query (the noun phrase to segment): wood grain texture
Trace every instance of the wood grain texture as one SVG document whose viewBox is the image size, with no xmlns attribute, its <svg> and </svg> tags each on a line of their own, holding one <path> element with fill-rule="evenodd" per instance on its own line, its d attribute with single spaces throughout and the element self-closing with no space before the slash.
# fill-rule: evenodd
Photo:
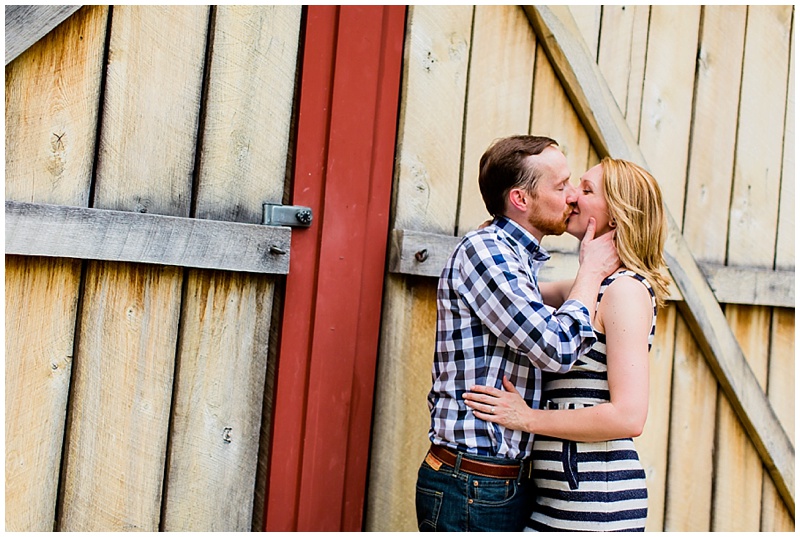
<svg viewBox="0 0 800 537">
<path fill-rule="evenodd" d="M 733 192 L 731 196 L 728 264 L 767 267 L 773 264 L 779 202 L 786 106 L 786 98 L 792 6 L 753 6 L 748 8 L 747 34 L 744 55 Z"/>
<path fill-rule="evenodd" d="M 778 423 L 773 411 L 753 376 L 709 286 L 691 254 L 674 220 L 668 212 L 668 237 L 665 252 L 670 270 L 685 300 L 679 306 L 715 374 L 748 432 L 788 506 L 793 512 L 794 498 L 794 454 L 788 439 Z M 571 88 L 571 96 L 596 144 L 606 152 L 646 165 L 645 160 L 627 127 L 617 107 L 612 105 L 613 99 L 596 66 L 587 56 L 585 49 L 575 44 L 576 29 L 570 15 L 561 8 L 525 8 L 542 44 L 559 69 L 559 75 Z"/>
<path fill-rule="evenodd" d="M 88 202 L 100 102 L 100 84 L 108 8 L 87 7 L 48 35 L 6 68 L 6 97 L 5 180 L 6 198 L 21 201 L 86 206 Z"/>
<path fill-rule="evenodd" d="M 647 61 L 644 83 L 639 144 L 650 170 L 659 182 L 665 202 L 677 224 L 681 227 L 684 211 L 684 201 L 692 112 L 692 106 L 700 15 L 700 6 L 651 6 L 647 53 Z"/>
<path fill-rule="evenodd" d="M 721 237 L 722 231 L 727 229 L 735 151 L 742 61 L 745 36 L 746 6 L 704 6 L 703 11 L 703 22 L 699 45 L 694 116 L 692 127 L 691 156 L 687 178 L 686 211 L 684 218 L 683 233 L 689 247 L 698 261 L 723 264 L 726 258 L 727 240 Z M 719 230 L 715 234 L 709 230 Z"/>
<path fill-rule="evenodd" d="M 157 531 L 159 524 L 178 329 L 183 269 L 116 263 L 90 262 L 87 267 L 75 365 L 75 384 L 72 390 L 63 475 L 63 501 L 59 529 L 65 531 Z M 99 144 L 94 207 L 189 217 L 209 7 L 122 6 L 113 8 L 101 136 Z"/>
<path fill-rule="evenodd" d="M 386 296 L 403 298 L 384 301 L 383 324 L 396 329 L 384 330 L 379 358 L 378 379 L 373 430 L 372 462 L 370 476 L 371 483 L 365 529 L 369 531 L 416 531 L 415 498 L 417 471 L 430 444 L 427 434 L 430 427 L 430 414 L 426 402 L 431 383 L 431 372 L 435 343 L 436 303 L 436 281 L 410 277 L 390 276 L 386 279 Z"/>
<path fill-rule="evenodd" d="M 647 419 L 641 436 L 633 439 L 646 474 L 648 494 L 648 511 L 645 531 L 664 531 L 664 517 L 666 498 L 666 484 L 668 473 L 668 451 L 670 427 L 670 403 L 672 392 L 673 360 L 676 329 L 677 309 L 673 303 L 659 309 L 654 343 L 649 356 L 650 363 L 649 380 L 649 394 Z"/>
<path fill-rule="evenodd" d="M 482 155 L 495 139 L 514 134 L 527 134 L 529 126 L 534 65 L 532 59 L 535 54 L 535 38 L 522 10 L 517 6 L 499 6 L 491 5 L 475 7 L 475 21 L 470 52 L 470 63 L 464 136 L 464 153 L 457 227 L 455 235 L 462 235 L 468 231 L 476 228 L 490 216 L 486 210 L 478 185 L 479 162 Z"/>
<path fill-rule="evenodd" d="M 772 319 L 770 345 L 769 372 L 767 387 L 768 396 L 784 428 L 795 445 L 795 432 L 796 398 L 795 381 L 796 377 L 795 316 L 793 309 L 775 307 L 772 311 Z M 795 532 L 795 521 L 782 500 L 772 480 L 765 477 L 762 504 L 760 531 L 770 532 L 783 531 Z"/>
<path fill-rule="evenodd" d="M 67 404 L 74 353 L 74 335 L 82 263 L 71 260 L 51 260 L 6 256 L 5 289 L 6 302 L 5 361 L 6 373 L 5 396 L 5 473 L 6 479 L 5 526 L 8 531 L 52 531 L 55 525 L 57 495 L 65 426 Z M 6 199 L 77 205 L 86 205 L 88 199 L 99 107 L 100 77 L 108 9 L 104 7 L 86 7 L 38 42 L 6 67 L 5 111 L 6 115 L 5 182 Z"/>
<path fill-rule="evenodd" d="M 726 397 L 720 393 L 717 405 L 717 420 L 715 448 L 714 491 L 711 527 L 712 531 L 759 531 L 760 525 L 763 471 L 759 457 Z M 762 387 L 766 392 L 769 346 L 764 343 L 769 340 L 771 311 L 767 308 L 756 307 L 726 306 L 726 315 L 751 368 Z"/>
<path fill-rule="evenodd" d="M 786 111 L 784 131 L 781 188 L 775 258 L 775 268 L 780 269 L 794 270 L 795 266 L 795 182 L 796 178 L 795 169 L 795 153 L 796 149 L 795 126 L 796 117 L 795 102 L 795 62 L 794 47 L 795 43 L 794 20 L 793 14 L 789 62 L 789 70 Z"/>
<path fill-rule="evenodd" d="M 8 64 L 79 9 L 80 5 L 5 5 L 5 66 Z"/>
<path fill-rule="evenodd" d="M 401 104 L 397 143 L 393 216 L 389 227 L 452 235 L 456 227 L 460 164 L 462 156 L 461 134 L 463 129 L 468 64 L 473 17 L 473 6 L 410 6 L 407 15 L 403 78 L 401 85 Z M 408 278 L 391 275 L 386 279 L 374 409 L 373 430 L 365 527 L 367 531 L 415 530 L 414 502 L 417 471 L 429 446 L 427 435 L 430 419 L 425 400 L 430 387 L 435 317 L 435 286 Z"/>
<path fill-rule="evenodd" d="M 181 268 L 90 262 L 87 270 L 69 406 L 62 490 L 63 507 L 58 528 L 63 531 L 101 529 L 105 531 L 153 531 L 158 528 L 166 446 L 166 431 L 169 420 L 180 295 Z"/>
<path fill-rule="evenodd" d="M 263 528 L 263 473 L 261 477 L 260 496 L 257 491 L 259 444 L 269 445 L 269 429 L 261 430 L 267 358 L 272 351 L 270 338 L 274 279 L 193 271 L 188 274 L 182 317 L 175 400 L 169 451 L 162 528 L 169 531 L 246 531 Z M 205 109 L 195 205 L 196 217 L 254 224 L 260 222 L 262 202 L 281 203 L 283 197 L 298 54 L 301 6 L 219 6 L 214 8 Z M 197 496 L 199 489 L 218 490 L 219 494 Z"/>
<path fill-rule="evenodd" d="M 54 527 L 59 474 L 67 403 L 73 359 L 73 343 L 81 265 L 80 261 L 59 259 L 44 260 L 18 256 L 6 256 L 5 269 L 5 470 L 5 528 L 9 531 L 52 531 Z"/>
<path fill-rule="evenodd" d="M 795 276 L 793 271 L 779 271 L 755 269 L 743 269 L 708 263 L 700 263 L 700 267 L 718 303 L 790 307 L 794 305 L 795 289 Z M 438 278 L 450 254 L 462 238 L 395 228 L 392 233 L 389 252 L 389 270 L 394 273 L 433 277 Z M 544 282 L 574 277 L 578 267 L 578 256 L 575 252 L 551 250 L 551 259 L 542 269 L 541 275 Z M 682 296 L 672 280 L 668 300 L 681 301 Z"/>
<path fill-rule="evenodd" d="M 258 446 L 260 437 L 261 413 L 271 319 L 274 282 L 268 277 L 229 273 L 213 273 L 193 270 L 188 273 L 183 302 L 172 412 L 162 526 L 165 531 L 251 531 Z"/>
<path fill-rule="evenodd" d="M 632 133 L 638 138 L 642 96 L 650 6 L 638 5 L 613 6 L 605 5 L 603 10 L 597 63 Z"/>
<path fill-rule="evenodd" d="M 454 234 L 462 149 L 461 145 L 473 11 L 473 7 L 457 6 L 420 6 L 409 10 L 404 65 L 398 139 L 395 198 L 403 201 L 395 207 L 395 227 L 447 234 Z"/>
<path fill-rule="evenodd" d="M 683 317 L 677 316 L 669 433 L 669 472 L 667 476 L 664 524 L 663 531 L 710 531 L 711 525 L 712 477 L 716 403 L 718 388 L 714 375 Z"/>
<path fill-rule="evenodd" d="M 10 254 L 147 263 L 188 267 L 281 274 L 288 273 L 289 265 L 291 228 L 166 216 L 119 211 L 14 202 L 6 201 L 5 251 Z"/>
</svg>

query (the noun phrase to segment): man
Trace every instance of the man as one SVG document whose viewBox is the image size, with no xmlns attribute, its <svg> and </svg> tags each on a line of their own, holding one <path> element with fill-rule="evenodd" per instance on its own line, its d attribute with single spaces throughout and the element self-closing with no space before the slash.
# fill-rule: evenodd
<svg viewBox="0 0 800 537">
<path fill-rule="evenodd" d="M 479 184 L 486 208 L 494 218 L 490 225 L 465 235 L 443 270 L 438 286 L 436 346 L 428 404 L 431 412 L 430 449 L 418 472 L 416 503 L 418 523 L 421 530 L 456 531 L 520 531 L 532 507 L 528 457 L 534 440 L 531 434 L 514 431 L 475 418 L 461 397 L 474 384 L 501 386 L 505 375 L 532 406 L 538 408 L 541 388 L 541 370 L 564 372 L 596 341 L 591 322 L 601 281 L 620 264 L 610 233 L 594 240 L 594 221 L 590 224 L 580 250 L 580 268 L 567 300 L 557 311 L 544 305 L 537 281 L 538 271 L 550 255 L 539 245 L 544 235 L 562 235 L 578 193 L 570 183 L 570 170 L 563 154 L 551 138 L 522 135 L 499 139 L 485 152 L 480 161 Z"/>
</svg>

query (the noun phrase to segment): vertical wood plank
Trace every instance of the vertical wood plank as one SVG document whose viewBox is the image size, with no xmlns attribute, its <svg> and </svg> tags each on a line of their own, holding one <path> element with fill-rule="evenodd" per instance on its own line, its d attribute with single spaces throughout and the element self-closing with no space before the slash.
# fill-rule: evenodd
<svg viewBox="0 0 800 537">
<path fill-rule="evenodd" d="M 718 397 L 714 476 L 714 495 L 712 503 L 711 531 L 759 531 L 760 525 L 763 471 L 761 460 L 725 395 L 720 393 Z M 769 347 L 765 342 L 769 340 L 770 309 L 765 307 L 726 305 L 726 316 L 754 374 L 762 386 L 766 387 Z"/>
<path fill-rule="evenodd" d="M 600 37 L 600 26 L 603 7 L 599 5 L 570 5 L 569 9 L 586 44 L 588 49 L 593 53 L 596 59 Z"/>
<path fill-rule="evenodd" d="M 704 6 L 703 21 L 698 61 L 694 118 L 683 233 L 687 243 L 698 261 L 724 264 L 727 241 L 720 239 L 720 233 L 709 233 L 709 229 L 720 230 L 727 229 L 735 151 L 741 74 L 747 12 L 746 6 Z"/>
<path fill-rule="evenodd" d="M 773 263 L 777 218 L 770 218 L 766 215 L 777 215 L 783 147 L 791 22 L 793 6 L 750 6 L 748 10 L 747 37 L 744 55 L 734 182 L 730 212 L 728 263 L 732 265 L 771 267 Z"/>
<path fill-rule="evenodd" d="M 274 279 L 243 274 L 188 271 L 177 365 L 162 528 L 166 531 L 250 531 L 253 516 L 254 491 L 274 289 Z M 282 202 L 291 121 L 301 13 L 301 6 L 218 6 L 214 18 L 213 39 L 197 189 L 196 214 L 199 218 L 261 223 L 262 202 Z"/>
<path fill-rule="evenodd" d="M 664 531 L 710 531 L 715 413 L 718 388 L 714 376 L 683 318 L 678 315 L 676 327 L 672 398 L 669 435 L 669 474 L 667 478 L 667 492 Z"/>
<path fill-rule="evenodd" d="M 700 6 L 652 6 L 647 51 L 647 59 L 641 119 L 640 146 L 652 173 L 658 180 L 663 192 L 665 202 L 676 222 L 680 225 L 684 212 L 684 190 L 688 156 L 697 45 L 700 14 Z"/>
<path fill-rule="evenodd" d="M 649 6 L 635 5 L 615 6 L 605 5 L 602 11 L 602 25 L 597 62 L 633 135 L 638 136 L 642 97 L 642 92 L 649 21 Z"/>
<path fill-rule="evenodd" d="M 73 355 L 75 322 L 82 264 L 77 260 L 29 258 L 6 256 L 5 275 L 6 318 L 5 345 L 5 475 L 6 479 L 5 526 L 8 531 L 53 531 L 55 522 L 57 494 Z M 87 205 L 96 137 L 103 54 L 108 9 L 104 7 L 85 7 L 6 66 L 5 107 L 6 118 L 5 165 L 5 199 L 81 206 Z"/>
<path fill-rule="evenodd" d="M 59 529 L 66 531 L 158 530 L 176 345 L 182 276 L 182 269 L 122 264 L 92 263 L 88 264 L 76 357 L 64 462 L 63 499 Z M 113 9 L 111 34 L 94 206 L 100 208 L 153 212 L 188 217 L 189 211 L 208 16 L 208 7 L 121 6 Z"/>
<path fill-rule="evenodd" d="M 670 401 L 672 389 L 672 375 L 677 313 L 677 307 L 671 303 L 659 310 L 655 338 L 650 355 L 649 387 L 650 385 L 647 420 L 641 436 L 634 439 L 636 447 L 647 476 L 648 502 L 648 512 L 645 531 L 663 531 L 667 473 L 670 418 Z"/>
<path fill-rule="evenodd" d="M 476 6 L 470 61 L 464 141 L 464 153 L 458 224 L 455 234 L 460 236 L 477 227 L 489 217 L 478 186 L 478 173 L 480 157 L 494 139 L 514 134 L 524 134 L 528 132 L 534 61 L 536 42 L 535 37 L 522 9 L 517 6 L 492 6 Z"/>
<path fill-rule="evenodd" d="M 462 156 L 461 141 L 473 12 L 472 6 L 409 6 L 398 133 L 392 227 L 452 235 L 456 225 L 459 167 Z M 427 434 L 430 418 L 425 401 L 429 390 L 435 326 L 435 282 L 415 283 L 402 276 L 388 275 L 385 285 L 377 379 L 366 519 L 366 531 L 411 531 L 415 529 L 414 501 L 417 470 L 429 445 Z"/>
<path fill-rule="evenodd" d="M 795 218 L 794 214 L 795 186 L 796 175 L 795 170 L 795 122 L 796 118 L 795 103 L 795 63 L 794 46 L 795 42 L 794 15 L 792 15 L 792 32 L 789 53 L 789 72 L 783 146 L 783 157 L 781 179 L 781 188 L 778 226 L 774 267 L 778 270 L 782 269 L 793 270 L 795 266 Z"/>
<path fill-rule="evenodd" d="M 473 8 L 461 6 L 419 6 L 409 10 L 405 53 L 398 142 L 395 199 L 402 200 L 395 208 L 394 227 L 436 233 L 453 234 L 455 219 L 462 134 Z"/>
<path fill-rule="evenodd" d="M 716 263 L 724 263 L 727 241 L 720 233 L 708 233 L 708 229 L 726 229 L 728 224 L 728 200 L 731 187 L 743 50 L 746 8 L 707 6 L 703 8 L 703 21 L 697 69 L 695 114 L 692 129 L 692 141 L 686 192 L 686 209 L 683 228 L 684 236 L 695 257 L 700 260 Z M 676 414 L 690 414 L 708 398 L 717 398 L 717 382 L 711 375 L 684 378 L 692 397 L 673 397 L 672 407 Z M 687 445 L 671 456 L 671 467 L 689 464 L 697 455 L 697 447 Z M 707 446 L 720 437 L 713 426 L 699 428 L 693 431 L 694 436 L 703 439 L 700 445 Z M 718 415 L 730 418 L 730 405 L 718 410 Z M 681 495 L 680 481 L 670 490 L 675 494 Z M 719 394 L 720 405 L 727 405 L 725 397 Z M 723 419 L 718 426 L 726 427 L 730 419 Z M 678 509 L 685 505 L 676 497 Z M 694 345 L 692 338 L 685 338 L 687 344 Z M 700 368 L 709 366 L 698 364 Z"/>
<path fill-rule="evenodd" d="M 398 305 L 386 300 L 382 317 L 384 325 L 404 328 L 401 330 L 384 330 L 379 357 L 378 379 L 373 434 L 377 442 L 373 443 L 366 531 L 416 531 L 415 498 L 417 471 L 430 444 L 427 434 L 430 424 L 430 414 L 426 403 L 431 381 L 431 370 L 435 344 L 436 302 L 436 281 L 413 277 L 405 278 L 388 276 L 386 288 L 386 297 L 402 297 L 402 303 Z"/>
<path fill-rule="evenodd" d="M 753 6 L 748 8 L 745 45 L 742 63 L 742 77 L 730 213 L 727 258 L 730 265 L 772 267 L 775 259 L 775 241 L 785 119 L 791 16 L 792 6 Z M 718 433 L 712 530 L 737 530 L 758 531 L 760 527 L 763 472 L 759 458 L 746 434 L 736 418 L 727 400 L 720 398 L 718 410 Z M 770 332 L 770 313 L 765 308 L 728 305 L 726 315 L 752 369 L 762 386 L 766 386 L 768 341 Z M 737 467 L 737 472 L 726 471 Z"/>
<path fill-rule="evenodd" d="M 795 380 L 796 376 L 795 357 L 795 314 L 793 310 L 782 308 L 773 308 L 770 347 L 768 387 L 768 396 L 779 419 L 791 439 L 795 439 Z M 767 477 L 764 480 L 760 532 L 795 531 L 795 522 L 782 500 L 772 480 Z"/>
</svg>

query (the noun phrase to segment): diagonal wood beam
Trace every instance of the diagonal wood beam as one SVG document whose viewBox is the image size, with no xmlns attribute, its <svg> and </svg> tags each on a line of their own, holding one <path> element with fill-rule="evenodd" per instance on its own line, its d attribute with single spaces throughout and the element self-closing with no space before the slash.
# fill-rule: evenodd
<svg viewBox="0 0 800 537">
<path fill-rule="evenodd" d="M 668 237 L 665 252 L 672 277 L 684 298 L 678 306 L 716 377 L 747 432 L 793 517 L 795 512 L 794 489 L 794 448 L 747 362 L 713 293 L 672 216 L 667 209 Z M 646 162 L 596 63 L 589 52 L 567 6 L 525 6 L 524 10 L 542 46 L 598 152 L 629 160 L 647 168 Z"/>
<path fill-rule="evenodd" d="M 5 66 L 52 30 L 82 6 L 76 5 L 5 5 Z"/>
</svg>

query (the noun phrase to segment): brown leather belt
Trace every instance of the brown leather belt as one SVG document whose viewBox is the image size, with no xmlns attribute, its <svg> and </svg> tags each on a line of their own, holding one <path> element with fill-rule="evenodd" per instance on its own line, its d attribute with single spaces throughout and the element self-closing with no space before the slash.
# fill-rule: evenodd
<svg viewBox="0 0 800 537">
<path fill-rule="evenodd" d="M 523 461 L 520 463 L 504 465 L 485 462 L 472 459 L 462 456 L 460 467 L 464 472 L 487 477 L 517 479 L 520 475 L 521 465 L 525 466 L 524 471 L 530 477 L 531 464 L 530 461 Z M 455 468 L 457 458 L 457 454 L 453 451 L 442 446 L 432 444 L 428 453 L 440 462 L 449 466 Z"/>
</svg>

